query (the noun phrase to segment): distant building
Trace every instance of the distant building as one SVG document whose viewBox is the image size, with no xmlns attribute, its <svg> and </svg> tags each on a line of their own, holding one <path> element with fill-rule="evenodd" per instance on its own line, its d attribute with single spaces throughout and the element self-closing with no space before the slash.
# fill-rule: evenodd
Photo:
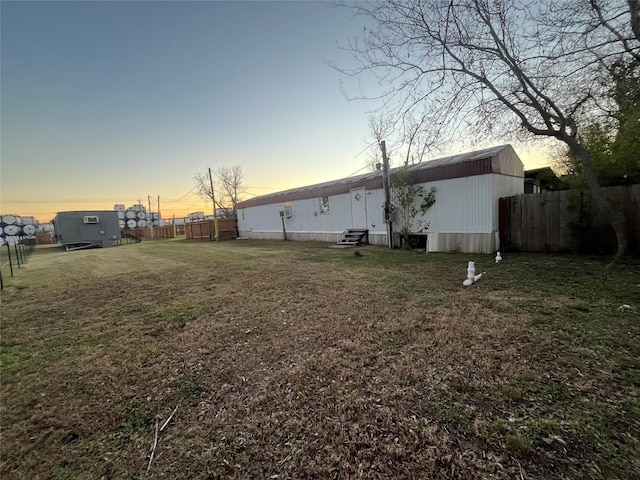
<svg viewBox="0 0 640 480">
<path fill-rule="evenodd" d="M 524 194 L 541 193 L 542 191 L 555 190 L 567 189 L 562 184 L 562 180 L 554 173 L 550 166 L 527 170 L 524 173 Z"/>
<path fill-rule="evenodd" d="M 108 247 L 118 242 L 121 238 L 120 229 L 118 219 L 118 212 L 111 210 L 104 211 L 74 211 L 58 212 L 53 220 L 53 223 L 58 243 L 64 245 L 68 250 L 81 248 L 98 247 Z"/>
</svg>

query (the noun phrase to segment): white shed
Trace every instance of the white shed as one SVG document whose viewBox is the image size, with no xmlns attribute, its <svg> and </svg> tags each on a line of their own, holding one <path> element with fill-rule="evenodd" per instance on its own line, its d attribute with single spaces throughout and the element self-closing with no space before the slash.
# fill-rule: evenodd
<svg viewBox="0 0 640 480">
<path fill-rule="evenodd" d="M 491 253 L 499 249 L 499 198 L 524 193 L 524 171 L 522 162 L 509 144 L 424 162 L 411 166 L 411 181 L 427 188 L 436 187 L 436 202 L 426 213 L 425 220 L 429 222 L 427 247 L 430 252 L 458 251 L 476 253 Z M 387 235 L 383 217 L 384 195 L 381 172 L 373 172 L 334 181 L 287 190 L 257 197 L 238 203 L 238 225 L 240 236 L 261 239 L 283 239 L 283 221 L 288 240 L 317 240 L 337 243 L 346 229 L 367 229 L 370 244 L 387 245 Z"/>
</svg>

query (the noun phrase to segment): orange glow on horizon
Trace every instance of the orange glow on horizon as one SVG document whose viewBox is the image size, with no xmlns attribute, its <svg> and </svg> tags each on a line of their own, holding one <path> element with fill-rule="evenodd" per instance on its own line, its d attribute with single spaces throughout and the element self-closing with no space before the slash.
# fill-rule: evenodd
<svg viewBox="0 0 640 480">
<path fill-rule="evenodd" d="M 1 214 L 14 214 L 22 217 L 29 216 L 33 217 L 40 223 L 46 223 L 51 221 L 58 212 L 67 211 L 88 211 L 113 210 L 113 206 L 117 203 L 107 204 L 103 202 L 85 202 L 79 203 L 53 202 L 45 204 L 39 203 L 20 202 L 20 203 L 3 201 L 1 207 Z M 204 201 L 200 204 L 194 205 L 192 209 L 170 208 L 165 209 L 161 203 L 161 210 L 162 218 L 166 220 L 173 218 L 182 218 L 187 217 L 189 213 L 203 211 L 205 216 L 212 215 L 212 207 L 210 203 Z M 125 204 L 125 208 L 130 208 L 131 204 Z"/>
<path fill-rule="evenodd" d="M 41 224 L 52 220 L 58 211 L 113 210 L 115 204 L 122 204 L 127 208 L 140 203 L 148 210 L 157 211 L 157 197 L 142 196 L 138 198 L 128 193 L 110 191 L 104 195 L 97 191 L 69 192 L 65 200 L 57 199 L 48 200 L 49 191 L 45 190 L 28 192 L 24 199 L 17 196 L 17 192 L 8 192 L 5 188 L 5 193 L 9 199 L 2 199 L 0 206 L 0 214 L 11 214 L 34 217 Z M 246 186 L 246 191 L 241 200 L 298 187 L 320 183 L 345 177 L 344 172 L 331 175 L 329 171 L 313 172 L 301 169 L 280 174 L 277 179 L 268 178 L 261 173 L 255 178 L 257 172 L 252 172 L 247 175 L 244 182 Z M 183 193 L 190 188 L 186 183 L 181 188 L 176 184 L 171 187 L 176 191 L 160 192 L 160 211 L 163 219 L 184 218 L 194 212 L 204 212 L 205 216 L 213 215 L 211 200 L 200 198 L 196 192 Z M 524 164 L 526 170 L 550 165 L 552 156 L 545 145 L 539 145 L 515 148 Z M 118 198 L 114 201 L 105 200 L 95 201 L 81 199 L 99 196 L 104 199 Z M 349 170 L 354 170 L 364 163 L 351 161 Z M 271 187 L 259 187 L 262 182 Z M 76 194 L 80 198 L 73 198 Z"/>
</svg>

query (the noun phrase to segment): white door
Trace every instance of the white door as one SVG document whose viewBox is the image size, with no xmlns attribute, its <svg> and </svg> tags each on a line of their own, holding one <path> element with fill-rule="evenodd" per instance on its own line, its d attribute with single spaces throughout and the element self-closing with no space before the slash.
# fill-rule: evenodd
<svg viewBox="0 0 640 480">
<path fill-rule="evenodd" d="M 350 191 L 351 195 L 352 224 L 352 228 L 357 229 L 367 229 L 366 197 L 366 188 L 359 188 Z"/>
</svg>

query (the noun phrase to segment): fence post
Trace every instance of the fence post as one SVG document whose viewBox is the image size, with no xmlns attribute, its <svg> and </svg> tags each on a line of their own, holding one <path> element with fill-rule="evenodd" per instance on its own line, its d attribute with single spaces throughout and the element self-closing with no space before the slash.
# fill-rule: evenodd
<svg viewBox="0 0 640 480">
<path fill-rule="evenodd" d="M 6 244 L 8 255 L 9 260 L 10 272 L 12 277 L 14 276 L 13 267 L 11 256 L 11 251 L 10 246 L 8 243 Z"/>
</svg>

